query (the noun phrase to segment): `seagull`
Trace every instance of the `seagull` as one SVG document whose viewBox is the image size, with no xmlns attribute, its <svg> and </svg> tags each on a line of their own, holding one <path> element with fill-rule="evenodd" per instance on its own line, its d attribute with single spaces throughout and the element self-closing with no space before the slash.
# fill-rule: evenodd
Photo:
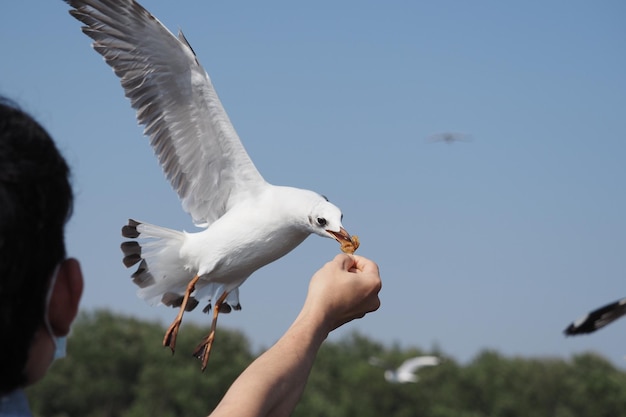
<svg viewBox="0 0 626 417">
<path fill-rule="evenodd" d="M 565 335 L 575 335 L 587 333 L 591 333 L 605 326 L 623 316 L 626 315 L 626 297 L 617 301 L 610 303 L 587 314 L 569 325 L 564 331 Z"/>
<path fill-rule="evenodd" d="M 418 356 L 406 360 L 396 369 L 389 368 L 384 371 L 384 376 L 387 381 L 391 383 L 405 383 L 412 382 L 414 383 L 418 381 L 418 376 L 415 374 L 420 368 L 428 366 L 435 366 L 440 364 L 440 359 L 435 356 Z M 369 359 L 370 365 L 386 367 L 377 357 L 373 357 Z"/>
<path fill-rule="evenodd" d="M 440 133 L 437 133 L 429 136 L 428 139 L 431 142 L 444 142 L 448 144 L 451 144 L 455 142 L 470 141 L 471 139 L 470 135 L 464 133 L 456 132 L 444 132 Z"/>
<path fill-rule="evenodd" d="M 334 239 L 344 246 L 354 240 L 343 227 L 341 210 L 314 191 L 270 184 L 264 180 L 244 148 L 219 99 L 210 79 L 181 31 L 176 37 L 161 22 L 134 0 L 65 0 L 71 6 L 70 14 L 84 24 L 82 31 L 93 40 L 92 46 L 113 69 L 130 101 L 169 182 L 180 198 L 183 208 L 202 230 L 194 233 L 179 231 L 131 219 L 122 229 L 122 236 L 133 240 L 122 243 L 123 263 L 128 268 L 138 265 L 131 277 L 138 288 L 138 295 L 153 305 L 162 304 L 180 309 L 165 334 L 163 344 L 174 352 L 177 336 L 185 311 L 191 311 L 203 300 L 209 301 L 203 312 L 212 313 L 211 331 L 200 343 L 192 355 L 202 360 L 202 371 L 206 368 L 214 339 L 218 314 L 240 309 L 239 288 L 255 271 L 289 253 L 312 234 Z"/>
</svg>

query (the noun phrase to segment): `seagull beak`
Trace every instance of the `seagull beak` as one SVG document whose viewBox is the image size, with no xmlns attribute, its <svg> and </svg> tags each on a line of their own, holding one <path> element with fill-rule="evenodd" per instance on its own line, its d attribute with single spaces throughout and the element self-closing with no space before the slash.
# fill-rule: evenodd
<svg viewBox="0 0 626 417">
<path fill-rule="evenodd" d="M 339 232 L 335 232 L 330 230 L 326 230 L 335 240 L 341 244 L 345 241 L 350 242 L 352 242 L 350 234 L 343 228 L 341 226 Z"/>
</svg>

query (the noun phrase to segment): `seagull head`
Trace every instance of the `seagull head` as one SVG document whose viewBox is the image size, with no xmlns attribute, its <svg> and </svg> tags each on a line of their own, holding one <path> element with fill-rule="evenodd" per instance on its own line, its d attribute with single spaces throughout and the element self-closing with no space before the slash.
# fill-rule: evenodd
<svg viewBox="0 0 626 417">
<path fill-rule="evenodd" d="M 341 243 L 345 241 L 351 242 L 351 235 L 343 228 L 342 223 L 343 214 L 339 208 L 333 204 L 329 202 L 327 198 L 321 195 L 316 194 L 317 197 L 314 202 L 308 216 L 309 227 L 311 232 L 323 237 L 329 237 Z"/>
<path fill-rule="evenodd" d="M 275 193 L 270 195 L 275 205 L 276 209 L 282 213 L 282 220 L 286 217 L 297 224 L 300 230 L 306 233 L 334 239 L 341 244 L 345 242 L 351 242 L 352 236 L 342 227 L 342 220 L 343 216 L 341 210 L 336 206 L 328 201 L 326 197 L 315 192 L 308 190 L 289 187 L 274 187 L 280 194 Z"/>
<path fill-rule="evenodd" d="M 330 237 L 340 243 L 346 241 L 350 242 L 351 236 L 342 226 L 341 221 L 343 219 L 343 215 L 337 206 L 328 201 L 325 196 L 320 196 L 320 200 L 313 207 L 313 209 L 309 215 L 309 223 L 313 232 L 314 233 L 323 237 Z"/>
</svg>

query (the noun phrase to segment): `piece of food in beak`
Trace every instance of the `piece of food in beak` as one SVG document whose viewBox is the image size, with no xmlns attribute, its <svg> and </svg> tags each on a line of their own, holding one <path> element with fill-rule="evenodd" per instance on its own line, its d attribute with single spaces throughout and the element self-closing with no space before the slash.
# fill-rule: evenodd
<svg viewBox="0 0 626 417">
<path fill-rule="evenodd" d="M 360 244 L 360 243 L 359 239 L 357 235 L 352 235 L 350 239 L 350 241 L 343 241 L 341 244 L 341 248 L 342 252 L 349 254 L 353 254 L 358 248 Z"/>
<path fill-rule="evenodd" d="M 356 251 L 360 244 L 359 238 L 355 235 L 351 236 L 345 229 L 341 228 L 339 232 L 335 232 L 328 230 L 326 231 L 329 233 L 340 243 L 341 247 L 341 251 L 345 253 L 352 254 Z"/>
</svg>

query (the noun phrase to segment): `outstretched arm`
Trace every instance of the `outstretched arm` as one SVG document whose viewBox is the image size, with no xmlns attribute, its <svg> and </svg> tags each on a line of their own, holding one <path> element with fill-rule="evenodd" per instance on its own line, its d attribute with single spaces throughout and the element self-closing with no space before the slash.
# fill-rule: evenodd
<svg viewBox="0 0 626 417">
<path fill-rule="evenodd" d="M 304 305 L 299 315 L 284 335 L 268 350 L 259 357 L 237 378 L 224 397 L 210 416 L 214 417 L 235 415 L 244 417 L 263 416 L 286 416 L 290 415 L 300 398 L 314 362 L 318 349 L 331 331 L 352 320 L 363 317 L 366 313 L 377 310 L 380 305 L 378 293 L 382 287 L 377 264 L 361 256 L 341 254 L 335 257 L 333 261 L 329 262 L 312 277 Z"/>
</svg>

